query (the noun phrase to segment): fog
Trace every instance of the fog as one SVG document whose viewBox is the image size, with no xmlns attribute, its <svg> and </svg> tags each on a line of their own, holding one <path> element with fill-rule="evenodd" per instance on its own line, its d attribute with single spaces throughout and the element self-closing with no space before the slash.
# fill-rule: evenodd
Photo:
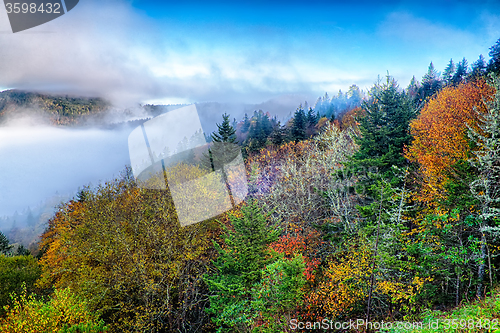
<svg viewBox="0 0 500 333">
<path fill-rule="evenodd" d="M 124 127 L 119 129 L 109 130 L 94 128 L 71 129 L 40 124 L 32 119 L 22 118 L 8 123 L 0 128 L 0 216 L 11 215 L 26 210 L 29 206 L 32 210 L 56 195 L 63 196 L 73 196 L 80 187 L 91 184 L 96 185 L 100 182 L 108 180 L 118 175 L 130 162 L 128 154 L 127 139 L 132 128 Z M 0 225 L 0 231 L 8 226 Z"/>
<path fill-rule="evenodd" d="M 103 1 L 81 1 L 71 12 L 45 24 L 16 34 L 9 33 L 10 27 L 5 9 L 0 6 L 0 43 L 2 47 L 0 67 L 0 87 L 33 90 L 50 93 L 75 94 L 82 96 L 101 96 L 121 107 L 127 107 L 132 103 L 167 103 L 171 104 L 215 101 L 238 103 L 258 103 L 283 94 L 311 92 L 310 87 L 302 81 L 299 74 L 291 82 L 288 77 L 293 71 L 281 56 L 269 63 L 258 59 L 267 59 L 266 54 L 273 53 L 274 45 L 258 43 L 249 49 L 253 52 L 238 50 L 228 51 L 221 45 L 205 50 L 198 36 L 173 23 L 156 21 L 133 8 L 127 0 Z M 221 47 L 226 57 L 220 57 Z M 322 89 L 314 94 L 322 93 Z"/>
</svg>

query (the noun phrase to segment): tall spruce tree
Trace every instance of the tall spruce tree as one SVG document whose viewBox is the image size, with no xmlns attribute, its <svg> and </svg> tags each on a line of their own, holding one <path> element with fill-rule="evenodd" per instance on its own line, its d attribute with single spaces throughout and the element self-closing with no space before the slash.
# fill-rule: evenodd
<svg viewBox="0 0 500 333">
<path fill-rule="evenodd" d="M 439 77 L 439 75 L 432 62 L 431 62 L 428 68 L 428 72 L 423 76 L 422 81 L 421 89 L 422 101 L 425 102 L 429 98 L 435 94 L 441 88 L 442 82 Z"/>
<path fill-rule="evenodd" d="M 0 231 L 0 254 L 6 254 L 11 250 L 12 246 L 8 244 L 10 243 L 7 237 Z"/>
<path fill-rule="evenodd" d="M 479 299 L 483 296 L 486 267 L 489 266 L 490 270 L 490 283 L 493 284 L 492 277 L 491 266 L 487 248 L 488 238 L 497 237 L 500 232 L 500 123 L 500 77 L 494 74 L 488 83 L 497 90 L 496 91 L 493 100 L 486 103 L 488 111 L 484 114 L 480 114 L 481 120 L 479 125 L 480 131 L 471 129 L 469 135 L 474 145 L 479 148 L 474 152 L 475 158 L 470 160 L 471 164 L 479 170 L 479 177 L 470 184 L 471 191 L 476 199 L 480 202 L 479 225 L 480 242 L 481 246 L 479 259 L 477 295 Z"/>
<path fill-rule="evenodd" d="M 467 77 L 468 71 L 468 63 L 464 56 L 464 58 L 458 63 L 457 68 L 455 74 L 453 75 L 452 82 L 453 85 L 457 85 L 465 81 Z"/>
<path fill-rule="evenodd" d="M 379 175 L 387 179 L 393 179 L 392 166 L 400 167 L 404 167 L 406 163 L 403 153 L 404 146 L 409 144 L 411 140 L 411 136 L 409 132 L 409 122 L 416 115 L 409 97 L 403 92 L 398 91 L 398 86 L 395 80 L 391 77 L 387 75 L 387 82 L 374 89 L 374 95 L 371 102 L 364 102 L 363 107 L 366 112 L 365 116 L 359 119 L 361 135 L 357 140 L 360 149 L 354 154 L 349 165 L 357 172 L 377 169 Z"/>
<path fill-rule="evenodd" d="M 454 75 L 456 70 L 456 66 L 452 59 L 450 59 L 450 61 L 448 65 L 446 67 L 443 72 L 443 80 L 444 80 L 446 85 L 448 85 L 452 83 L 452 79 Z"/>
<path fill-rule="evenodd" d="M 236 136 L 236 131 L 230 123 L 230 116 L 226 113 L 222 115 L 224 121 L 220 124 L 217 124 L 218 130 L 212 133 L 210 137 L 212 142 L 212 146 L 208 151 L 208 155 L 205 155 L 202 164 L 206 168 L 213 171 L 218 168 L 214 164 L 214 160 L 217 164 L 221 163 L 220 168 L 222 164 L 228 163 L 235 158 L 240 151 L 240 149 L 237 145 Z"/>
<path fill-rule="evenodd" d="M 298 109 L 295 112 L 293 120 L 293 124 L 291 130 L 291 136 L 293 141 L 298 142 L 306 139 L 306 134 L 307 118 L 304 110 L 301 104 Z"/>
<path fill-rule="evenodd" d="M 268 251 L 268 245 L 278 239 L 279 230 L 273 230 L 267 227 L 267 218 L 254 201 L 241 208 L 242 216 L 229 215 L 234 231 L 225 228 L 225 234 L 224 238 L 225 248 L 216 243 L 214 244 L 220 255 L 214 263 L 214 270 L 212 274 L 205 275 L 204 279 L 212 293 L 210 297 L 210 306 L 207 311 L 214 315 L 214 322 L 222 328 L 218 331 L 236 331 L 240 332 L 247 331 L 254 319 L 250 310 L 252 287 L 261 281 L 263 268 L 276 259 Z"/>
<path fill-rule="evenodd" d="M 472 64 L 471 68 L 471 72 L 470 74 L 472 78 L 477 78 L 485 75 L 487 67 L 486 62 L 483 56 L 484 55 L 480 55 L 477 61 Z"/>
<path fill-rule="evenodd" d="M 490 60 L 488 64 L 488 72 L 493 72 L 499 74 L 500 74 L 500 39 L 498 39 L 494 45 L 490 47 L 490 53 L 489 51 Z"/>
</svg>

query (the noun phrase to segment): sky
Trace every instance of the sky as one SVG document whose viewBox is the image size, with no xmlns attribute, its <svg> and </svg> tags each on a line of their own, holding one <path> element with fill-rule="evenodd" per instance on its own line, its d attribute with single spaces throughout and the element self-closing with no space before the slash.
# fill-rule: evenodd
<svg viewBox="0 0 500 333">
<path fill-rule="evenodd" d="M 500 38 L 500 4 L 495 1 L 418 1 L 329 1 L 233 1 L 205 2 L 197 1 L 81 0 L 73 10 L 50 22 L 22 32 L 12 33 L 4 6 L 0 7 L 0 89 L 15 88 L 106 97 L 118 106 L 136 103 L 174 104 L 212 101 L 225 102 L 260 103 L 279 96 L 304 95 L 317 97 L 327 92 L 331 95 L 354 84 L 367 91 L 380 76 L 393 75 L 404 88 L 413 75 L 420 80 L 432 60 L 438 71 L 442 71 L 451 58 L 458 61 L 465 57 L 471 65 L 481 53 L 488 59 L 489 48 Z"/>
<path fill-rule="evenodd" d="M 397 79 L 401 87 L 406 87 L 414 74 L 420 80 L 432 61 L 438 71 L 442 71 L 452 57 L 457 62 L 465 57 L 471 65 L 482 53 L 487 60 L 489 48 L 500 38 L 500 4 L 495 1 L 355 1 L 221 1 L 217 2 L 197 1 L 81 0 L 71 11 L 52 21 L 22 32 L 12 33 L 5 7 L 0 5 L 0 90 L 11 88 L 106 98 L 119 108 L 147 104 L 179 104 L 201 102 L 219 102 L 205 105 L 205 119 L 219 119 L 223 107 L 233 115 L 245 103 L 268 109 L 282 110 L 285 104 L 288 114 L 307 98 L 310 106 L 327 91 L 330 96 L 355 84 L 366 91 L 380 78 L 389 73 Z M 56 194 L 72 196 L 78 188 L 110 179 L 118 175 L 130 161 L 127 140 L 130 130 L 74 129 L 50 127 L 40 119 L 11 120 L 0 127 L 0 216 L 35 207 Z"/>
</svg>

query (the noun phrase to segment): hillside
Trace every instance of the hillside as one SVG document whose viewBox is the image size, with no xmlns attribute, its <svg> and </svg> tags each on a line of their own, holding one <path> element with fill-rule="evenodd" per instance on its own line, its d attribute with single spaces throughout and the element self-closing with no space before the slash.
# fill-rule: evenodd
<svg viewBox="0 0 500 333">
<path fill-rule="evenodd" d="M 35 115 L 46 116 L 52 124 L 63 125 L 67 125 L 80 124 L 84 119 L 90 115 L 95 115 L 107 110 L 111 106 L 108 102 L 100 98 L 76 97 L 67 95 L 63 96 L 51 95 L 34 92 L 30 92 L 13 89 L 0 92 L 0 123 L 11 117 L 22 115 Z"/>
</svg>

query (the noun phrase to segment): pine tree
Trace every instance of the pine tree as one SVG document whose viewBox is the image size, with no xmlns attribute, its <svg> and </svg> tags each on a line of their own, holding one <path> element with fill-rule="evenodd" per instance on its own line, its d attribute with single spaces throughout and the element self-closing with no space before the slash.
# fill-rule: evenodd
<svg viewBox="0 0 500 333">
<path fill-rule="evenodd" d="M 213 171 L 222 168 L 222 165 L 232 161 L 240 151 L 239 147 L 237 146 L 236 135 L 236 131 L 233 126 L 230 125 L 229 114 L 222 114 L 223 120 L 222 124 L 216 124 L 218 128 L 218 132 L 213 132 L 210 137 L 212 142 L 211 147 L 208 151 L 208 156 L 206 153 L 202 161 L 202 166 Z"/>
<path fill-rule="evenodd" d="M 348 108 L 351 109 L 358 107 L 361 103 L 363 98 L 362 93 L 360 89 L 357 85 L 354 84 L 350 86 L 348 91 L 346 95 L 347 95 L 348 99 Z"/>
<path fill-rule="evenodd" d="M 232 125 L 230 124 L 229 115 L 225 113 L 226 114 L 222 114 L 223 120 L 222 124 L 216 124 L 218 128 L 218 132 L 213 132 L 211 135 L 213 142 L 225 142 L 237 144 L 236 139 L 236 134 L 235 136 L 236 131 Z"/>
<path fill-rule="evenodd" d="M 493 100 L 486 103 L 487 107 L 487 112 L 480 115 L 481 121 L 479 126 L 480 131 L 470 129 L 469 133 L 471 140 L 478 148 L 475 152 L 475 159 L 470 160 L 471 164 L 479 170 L 479 178 L 471 183 L 470 188 L 475 198 L 479 200 L 481 204 L 479 217 L 480 221 L 481 247 L 478 274 L 478 280 L 477 295 L 480 299 L 483 295 L 483 281 L 484 283 L 488 255 L 486 238 L 488 234 L 498 234 L 500 231 L 498 225 L 500 221 L 500 77 L 494 75 L 490 81 L 490 85 L 496 88 L 496 92 Z M 491 277 L 491 270 L 490 273 L 490 281 L 492 284 Z"/>
<path fill-rule="evenodd" d="M 0 231 L 0 254 L 6 254 L 9 252 L 12 247 L 13 246 L 9 245 L 9 241 L 7 237 Z"/>
<path fill-rule="evenodd" d="M 392 77 L 388 76 L 386 83 L 372 90 L 376 92 L 371 103 L 365 102 L 363 106 L 367 115 L 359 119 L 361 135 L 357 140 L 360 149 L 353 156 L 350 165 L 357 172 L 361 170 L 365 172 L 376 168 L 381 176 L 386 179 L 393 179 L 392 166 L 403 167 L 407 164 L 403 154 L 404 147 L 410 143 L 411 139 L 409 131 L 409 122 L 414 117 L 415 113 L 408 96 L 402 92 L 398 92 L 398 87 L 395 81 Z M 370 185 L 373 181 L 368 179 L 365 185 Z"/>
<path fill-rule="evenodd" d="M 472 78 L 477 78 L 485 75 L 487 66 L 484 58 L 483 55 L 480 55 L 477 61 L 473 63 L 471 67 L 472 70 L 470 74 Z"/>
<path fill-rule="evenodd" d="M 456 69 L 455 62 L 454 64 L 453 59 L 450 59 L 450 61 L 443 73 L 443 80 L 444 80 L 446 85 L 448 85 L 452 83 L 452 79 L 455 73 Z"/>
<path fill-rule="evenodd" d="M 273 131 L 270 136 L 271 141 L 273 145 L 278 146 L 282 145 L 286 140 L 287 138 L 287 131 L 286 127 L 282 126 L 280 122 L 278 121 L 275 125 L 273 129 Z"/>
<path fill-rule="evenodd" d="M 467 61 L 464 57 L 463 60 L 458 63 L 456 71 L 452 79 L 452 83 L 453 85 L 457 85 L 465 81 L 466 78 L 468 73 L 468 63 Z"/>
<path fill-rule="evenodd" d="M 408 97 L 412 100 L 414 105 L 417 106 L 421 104 L 422 100 L 422 98 L 420 94 L 420 84 L 417 79 L 413 76 L 406 90 Z"/>
<path fill-rule="evenodd" d="M 251 124 L 247 113 L 245 113 L 243 123 L 241 128 L 241 132 L 243 133 L 247 133 L 250 127 L 250 123 Z"/>
<path fill-rule="evenodd" d="M 428 71 L 423 77 L 422 80 L 421 93 L 423 102 L 435 94 L 441 87 L 442 83 L 440 79 L 439 80 L 439 75 L 434 66 L 432 61 L 429 66 Z"/>
<path fill-rule="evenodd" d="M 491 57 L 488 66 L 488 72 L 493 72 L 499 74 L 500 74 L 500 39 L 498 39 L 494 45 L 490 47 L 489 57 L 490 56 Z"/>
<path fill-rule="evenodd" d="M 268 245 L 278 239 L 279 230 L 273 230 L 267 227 L 267 217 L 263 215 L 261 210 L 254 201 L 241 208 L 242 216 L 229 215 L 234 231 L 225 228 L 224 248 L 215 243 L 219 256 L 214 263 L 214 273 L 205 275 L 204 279 L 212 293 L 210 297 L 210 307 L 207 311 L 215 315 L 214 322 L 219 325 L 238 331 L 246 331 L 253 320 L 252 311 L 249 311 L 252 287 L 261 281 L 262 271 L 267 265 L 275 260 L 268 251 Z"/>
<path fill-rule="evenodd" d="M 298 109 L 295 112 L 293 120 L 293 125 L 291 131 L 292 140 L 296 142 L 298 142 L 306 139 L 306 132 L 307 120 L 306 115 L 303 108 L 302 109 L 302 105 L 300 105 Z"/>
</svg>

